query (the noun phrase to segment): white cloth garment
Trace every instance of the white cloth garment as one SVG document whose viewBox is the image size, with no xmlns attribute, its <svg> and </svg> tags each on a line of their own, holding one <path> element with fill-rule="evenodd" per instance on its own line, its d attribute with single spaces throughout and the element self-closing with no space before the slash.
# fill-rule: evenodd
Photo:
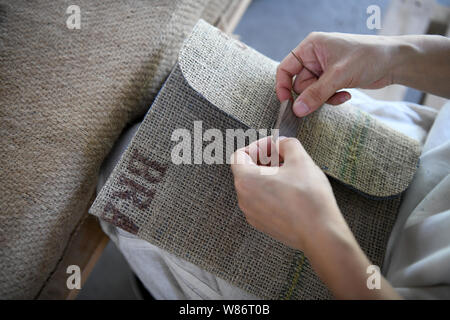
<svg viewBox="0 0 450 320">
<path fill-rule="evenodd" d="M 434 109 L 407 102 L 397 102 L 377 101 L 356 90 L 350 90 L 352 97 L 351 102 L 393 128 L 423 143 L 420 167 L 411 185 L 404 195 L 398 218 L 389 241 L 383 269 L 383 273 L 400 294 L 407 299 L 450 299 L 450 103 L 443 107 L 438 115 Z M 258 298 L 193 265 L 153 245 L 107 223 L 102 222 L 102 226 L 128 261 L 133 270 L 156 299 L 256 299 Z M 102 168 L 98 185 L 98 192 L 103 185 L 139 126 L 137 124 L 125 131 L 104 163 Z"/>
</svg>

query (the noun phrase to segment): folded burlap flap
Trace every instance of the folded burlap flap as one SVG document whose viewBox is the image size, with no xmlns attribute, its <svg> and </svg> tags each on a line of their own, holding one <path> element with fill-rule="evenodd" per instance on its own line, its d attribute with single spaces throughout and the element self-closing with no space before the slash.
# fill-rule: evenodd
<svg viewBox="0 0 450 320">
<path fill-rule="evenodd" d="M 263 298 L 303 299 L 314 298 L 329 298 L 330 294 L 314 272 L 302 252 L 288 247 L 251 227 L 238 207 L 231 170 L 227 164 L 174 164 L 171 160 L 171 151 L 178 142 L 172 140 L 171 136 L 175 129 L 186 129 L 190 134 L 195 132 L 194 121 L 202 121 L 203 130 L 214 128 L 223 133 L 227 129 L 270 128 L 277 115 L 279 104 L 274 91 L 276 63 L 204 22 L 200 21 L 185 42 L 176 65 L 142 123 L 139 129 L 92 206 L 90 212 L 250 292 Z M 419 154 L 418 143 L 384 126 L 368 115 L 347 104 L 336 107 L 325 106 L 301 122 L 298 137 L 318 165 L 328 174 L 338 205 L 360 245 L 374 264 L 381 266 L 389 236 L 397 215 L 401 193 L 408 185 L 415 171 Z M 194 157 L 203 151 L 193 149 Z"/>
<path fill-rule="evenodd" d="M 385 197 L 399 195 L 408 187 L 417 168 L 420 149 L 420 143 L 390 128 L 349 103 L 336 107 L 325 105 L 318 111 L 302 119 L 298 133 L 298 138 L 315 162 L 329 175 L 365 194 L 375 197 Z M 186 39 L 179 55 L 179 64 L 185 78 L 191 86 L 213 104 L 253 128 L 270 128 L 276 118 L 279 105 L 275 92 L 275 71 L 278 64 L 242 43 L 229 37 L 216 28 L 212 28 L 202 19 L 195 27 L 190 37 Z M 208 43 L 208 50 L 204 49 L 204 42 Z"/>
</svg>

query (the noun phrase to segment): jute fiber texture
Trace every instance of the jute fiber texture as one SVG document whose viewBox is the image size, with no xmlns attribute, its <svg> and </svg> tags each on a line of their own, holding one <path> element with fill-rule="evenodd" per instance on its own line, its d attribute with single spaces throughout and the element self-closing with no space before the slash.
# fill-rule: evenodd
<svg viewBox="0 0 450 320">
<path fill-rule="evenodd" d="M 175 129 L 186 129 L 193 137 L 196 133 L 194 121 L 202 121 L 202 132 L 212 128 L 217 129 L 225 136 L 226 129 L 270 128 L 276 118 L 279 105 L 274 92 L 276 63 L 237 41 L 230 38 L 201 20 L 184 44 L 176 66 L 167 80 L 126 151 L 90 209 L 91 213 L 168 251 L 262 298 L 277 299 L 326 299 L 332 296 L 316 275 L 302 252 L 287 247 L 251 227 L 238 207 L 230 167 L 226 164 L 174 164 L 171 160 L 171 151 L 180 142 L 170 138 Z M 340 107 L 325 106 L 301 122 L 298 136 L 315 160 L 329 176 L 338 204 L 359 243 L 374 264 L 381 266 L 388 238 L 396 218 L 401 194 L 409 183 L 416 168 L 420 150 L 416 142 L 387 128 L 363 112 L 348 104 Z M 204 141 L 202 150 L 193 148 L 193 159 L 210 144 Z M 391 171 L 391 165 L 399 168 L 397 172 Z M 317 131 L 333 136 L 329 139 Z M 378 182 L 382 177 L 389 181 Z"/>
<path fill-rule="evenodd" d="M 75 226 L 87 208 L 89 199 L 95 187 L 98 169 L 113 143 L 127 123 L 143 115 L 175 64 L 181 44 L 200 17 L 205 16 L 211 23 L 215 22 L 229 1 L 184 0 L 132 1 L 24 1 L 0 1 L 0 195 L 0 298 L 35 298 L 56 266 Z M 65 10 L 74 3 L 80 7 L 81 29 L 68 29 L 65 22 L 69 17 Z"/>
</svg>

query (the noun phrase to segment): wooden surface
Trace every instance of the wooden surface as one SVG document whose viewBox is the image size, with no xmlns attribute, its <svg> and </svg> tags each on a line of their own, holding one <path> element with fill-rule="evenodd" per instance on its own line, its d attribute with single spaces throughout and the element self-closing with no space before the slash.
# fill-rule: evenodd
<svg viewBox="0 0 450 320">
<path fill-rule="evenodd" d="M 80 267 L 81 275 L 81 289 L 109 240 L 107 236 L 101 229 L 96 217 L 88 214 L 87 209 L 81 221 L 74 232 L 62 258 L 57 267 L 38 296 L 38 299 L 74 299 L 80 290 L 75 289 L 69 290 L 66 283 L 68 278 L 72 274 L 67 274 L 67 268 L 71 265 L 76 265 Z M 88 207 L 92 204 L 94 197 L 92 197 Z"/>
</svg>

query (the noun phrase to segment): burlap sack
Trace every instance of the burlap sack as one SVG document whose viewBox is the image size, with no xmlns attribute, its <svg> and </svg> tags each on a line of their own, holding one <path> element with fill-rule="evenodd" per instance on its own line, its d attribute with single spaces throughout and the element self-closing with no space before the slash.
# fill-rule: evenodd
<svg viewBox="0 0 450 320">
<path fill-rule="evenodd" d="M 213 27 L 202 21 L 197 24 L 189 38 L 185 41 L 176 66 L 146 116 L 138 131 L 91 208 L 91 213 L 215 274 L 246 290 L 263 298 L 288 299 L 329 298 L 330 294 L 315 274 L 302 252 L 291 249 L 252 228 L 247 222 L 238 207 L 230 167 L 226 164 L 172 164 L 171 151 L 178 142 L 170 138 L 175 129 L 184 128 L 194 135 L 194 121 L 202 121 L 202 131 L 215 127 L 225 136 L 225 129 L 270 128 L 276 118 L 279 105 L 274 91 L 276 63 L 241 43 L 229 38 Z M 316 162 L 329 176 L 339 206 L 361 246 L 373 263 L 381 266 L 387 241 L 396 217 L 401 195 L 410 182 L 416 169 L 420 150 L 418 143 L 377 122 L 373 117 L 348 104 L 337 107 L 326 106 L 301 121 L 298 137 Z M 194 148 L 192 158 L 203 151 Z"/>
<path fill-rule="evenodd" d="M 127 122 L 143 115 L 174 65 L 183 40 L 190 32 L 198 19 L 203 16 L 211 23 L 215 23 L 230 0 L 208 0 L 106 1 L 0 1 L 0 259 L 0 298 L 35 298 L 60 258 L 75 226 L 86 209 L 96 183 L 97 172 L 103 159 Z M 75 4 L 80 8 L 81 30 L 69 30 L 66 25 L 68 7 Z"/>
</svg>

